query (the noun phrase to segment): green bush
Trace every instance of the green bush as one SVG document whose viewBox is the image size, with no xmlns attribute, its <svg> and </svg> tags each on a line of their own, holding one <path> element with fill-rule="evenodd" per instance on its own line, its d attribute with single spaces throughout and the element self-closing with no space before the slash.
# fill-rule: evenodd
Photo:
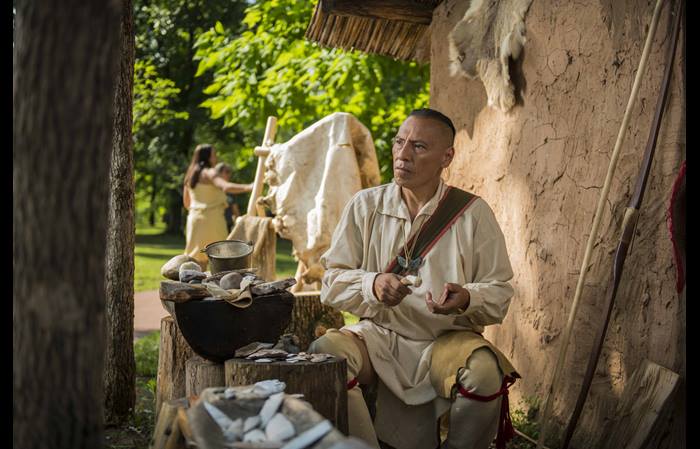
<svg viewBox="0 0 700 449">
<path fill-rule="evenodd" d="M 156 377 L 158 365 L 158 356 L 160 337 L 160 332 L 156 331 L 137 340 L 134 344 L 134 353 L 136 365 L 136 375 L 143 377 Z"/>
</svg>

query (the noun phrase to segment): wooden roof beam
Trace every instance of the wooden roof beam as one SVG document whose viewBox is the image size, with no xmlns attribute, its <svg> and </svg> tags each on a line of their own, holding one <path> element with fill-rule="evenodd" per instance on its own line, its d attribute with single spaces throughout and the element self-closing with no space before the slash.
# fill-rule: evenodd
<svg viewBox="0 0 700 449">
<path fill-rule="evenodd" d="M 415 0 L 320 0 L 321 6 L 323 13 L 344 16 L 353 16 L 421 24 L 424 25 L 430 25 L 435 4 L 426 2 L 419 2 Z"/>
</svg>

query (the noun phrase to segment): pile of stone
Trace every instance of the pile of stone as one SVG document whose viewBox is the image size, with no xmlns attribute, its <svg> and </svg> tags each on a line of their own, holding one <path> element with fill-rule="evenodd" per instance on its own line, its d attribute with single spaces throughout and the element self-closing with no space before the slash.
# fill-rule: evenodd
<svg viewBox="0 0 700 449">
<path fill-rule="evenodd" d="M 201 403 L 208 414 L 216 422 L 222 433 L 227 447 L 233 448 L 288 449 L 303 449 L 309 447 L 322 438 L 334 428 L 328 420 L 324 420 L 305 431 L 297 433 L 294 425 L 286 415 L 280 410 L 284 400 L 286 384 L 276 379 L 260 381 L 251 386 L 230 387 L 224 390 L 223 397 L 216 400 L 208 400 L 204 396 Z M 257 414 L 233 419 L 212 403 L 215 402 L 221 404 L 223 399 L 230 401 L 254 401 L 265 400 Z M 288 395 L 294 397 L 299 397 L 302 395 Z"/>
<path fill-rule="evenodd" d="M 280 338 L 277 344 L 257 342 L 251 343 L 236 350 L 235 357 L 254 361 L 257 363 L 268 363 L 276 361 L 282 361 L 290 363 L 305 362 L 320 363 L 333 358 L 334 356 L 330 354 L 318 353 L 311 354 L 299 351 L 299 340 L 297 336 L 292 334 L 284 334 Z"/>
<path fill-rule="evenodd" d="M 186 255 L 178 255 L 169 260 L 161 269 L 161 274 L 167 279 L 188 285 L 197 284 L 206 289 L 210 295 L 205 299 L 214 300 L 225 300 L 239 307 L 247 307 L 250 303 L 250 299 L 255 296 L 268 295 L 281 292 L 296 284 L 296 280 L 292 278 L 269 282 L 256 275 L 256 268 L 251 268 L 226 271 L 214 274 L 204 271 L 196 260 Z"/>
</svg>

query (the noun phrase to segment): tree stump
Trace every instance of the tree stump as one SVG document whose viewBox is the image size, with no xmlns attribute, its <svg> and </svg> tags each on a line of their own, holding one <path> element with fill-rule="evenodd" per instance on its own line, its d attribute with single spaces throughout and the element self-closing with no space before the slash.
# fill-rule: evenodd
<svg viewBox="0 0 700 449">
<path fill-rule="evenodd" d="M 186 382 L 185 368 L 185 364 L 188 359 L 194 356 L 194 353 L 180 332 L 175 321 L 169 315 L 161 319 L 161 330 L 158 363 L 156 398 L 156 413 L 159 413 L 163 402 L 180 398 L 185 396 L 186 390 L 185 386 Z"/>
<path fill-rule="evenodd" d="M 258 363 L 254 361 L 241 358 L 228 359 L 225 363 L 225 386 L 250 385 L 262 380 L 277 379 L 286 383 L 285 393 L 290 394 L 300 393 L 304 395 L 304 400 L 309 402 L 316 411 L 331 421 L 343 433 L 348 434 L 347 401 L 347 374 L 346 359 L 335 358 L 320 363 L 304 362 L 291 363 L 284 361 L 275 361 L 267 363 Z"/>
<path fill-rule="evenodd" d="M 185 370 L 186 368 L 186 396 L 189 397 L 196 395 L 198 397 L 205 388 L 214 387 L 219 387 L 224 386 L 224 363 L 217 363 L 201 358 L 203 357 L 195 356 L 186 361 Z"/>
<path fill-rule="evenodd" d="M 344 324 L 344 319 L 342 314 L 338 311 L 321 303 L 319 290 L 309 292 L 300 292 L 294 293 L 295 297 L 295 302 L 290 323 L 285 332 L 294 334 L 298 336 L 300 340 L 300 350 L 306 351 L 310 343 L 325 333 L 327 329 L 332 328 L 340 329 Z"/>
</svg>

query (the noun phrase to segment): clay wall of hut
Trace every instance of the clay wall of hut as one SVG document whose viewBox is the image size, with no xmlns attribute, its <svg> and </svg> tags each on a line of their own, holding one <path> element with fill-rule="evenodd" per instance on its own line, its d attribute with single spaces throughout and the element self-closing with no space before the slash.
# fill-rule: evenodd
<svg viewBox="0 0 700 449">
<path fill-rule="evenodd" d="M 525 18 L 527 41 L 520 59 L 510 65 L 518 103 L 508 114 L 489 107 L 482 82 L 450 74 L 447 36 L 469 6 L 468 1 L 445 0 L 434 10 L 431 31 L 431 106 L 451 116 L 457 128 L 455 161 L 447 174 L 450 183 L 480 195 L 491 205 L 504 231 L 515 275 L 512 281 L 516 291 L 504 323 L 487 328 L 486 335 L 509 356 L 523 377 L 511 394 L 511 409 L 522 407 L 526 398 L 543 400 L 552 375 L 571 305 L 593 218 L 644 45 L 655 2 L 642 0 L 603 0 L 594 2 L 534 0 Z M 644 357 L 685 376 L 685 295 L 676 294 L 676 270 L 666 217 L 673 184 L 685 155 L 685 68 L 682 30 L 670 87 L 670 93 L 634 241 L 628 256 L 604 348 L 574 442 L 577 447 L 593 447 L 604 437 L 599 430 L 611 418 L 629 379 Z M 603 321 L 605 296 L 611 277 L 614 251 L 619 238 L 624 211 L 635 186 L 662 79 L 664 55 L 670 33 L 668 4 L 661 16 L 649 60 L 632 113 L 600 227 L 573 332 L 560 388 L 555 392 L 554 419 L 562 425 L 572 413 L 596 331 Z M 684 447 L 685 393 L 683 386 L 677 397 L 671 435 L 679 440 L 666 439 L 664 447 Z"/>
</svg>

